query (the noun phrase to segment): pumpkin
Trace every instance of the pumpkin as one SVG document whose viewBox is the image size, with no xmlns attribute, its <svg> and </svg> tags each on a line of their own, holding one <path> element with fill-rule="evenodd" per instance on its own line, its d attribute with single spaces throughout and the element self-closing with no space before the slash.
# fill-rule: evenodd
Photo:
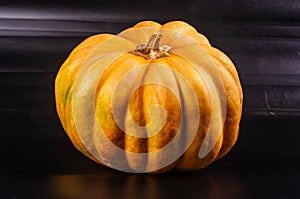
<svg viewBox="0 0 300 199">
<path fill-rule="evenodd" d="M 203 168 L 227 154 L 237 140 L 242 109 L 242 101 L 243 95 L 237 71 L 231 60 L 219 50 L 211 46 L 207 38 L 187 23 L 180 21 L 173 21 L 163 25 L 150 21 L 143 21 L 123 31 L 117 35 L 107 34 L 99 34 L 88 38 L 75 48 L 60 68 L 55 81 L 55 95 L 57 112 L 63 127 L 75 147 L 85 155 L 98 163 L 121 171 L 141 173 L 163 173 L 169 171 L 195 171 Z"/>
</svg>

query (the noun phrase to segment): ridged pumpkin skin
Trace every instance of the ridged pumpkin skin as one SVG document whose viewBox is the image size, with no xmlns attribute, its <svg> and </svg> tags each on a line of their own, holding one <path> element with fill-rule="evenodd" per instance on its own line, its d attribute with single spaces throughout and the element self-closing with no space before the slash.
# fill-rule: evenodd
<svg viewBox="0 0 300 199">
<path fill-rule="evenodd" d="M 174 94 L 166 88 L 151 84 L 144 85 L 132 93 L 129 103 L 124 105 L 125 109 L 129 110 L 132 119 L 137 125 L 144 126 L 152 122 L 149 114 L 150 108 L 155 104 L 161 104 L 166 114 L 166 120 L 165 124 L 159 133 L 147 138 L 138 138 L 128 134 L 119 127 L 114 120 L 111 103 L 113 98 L 112 88 L 115 88 L 122 77 L 131 70 L 141 65 L 158 64 L 165 65 L 178 72 L 188 81 L 196 94 L 201 112 L 197 131 L 192 143 L 182 156 L 166 167 L 151 172 L 156 173 L 163 173 L 171 170 L 176 171 L 193 171 L 198 170 L 207 166 L 214 161 L 222 157 L 229 152 L 237 140 L 242 108 L 242 100 L 243 96 L 241 87 L 237 72 L 231 60 L 223 53 L 217 49 L 212 47 L 204 36 L 200 34 L 192 27 L 184 22 L 178 21 L 171 22 L 161 25 L 155 22 L 145 21 L 135 25 L 131 30 L 140 28 L 153 27 L 175 31 L 197 42 L 204 50 L 218 69 L 223 83 L 226 96 L 226 114 L 223 129 L 216 143 L 210 152 L 204 158 L 199 158 L 198 154 L 210 124 L 212 105 L 209 92 L 203 79 L 198 76 L 196 71 L 187 60 L 180 56 L 175 54 L 170 49 L 170 56 L 163 57 L 155 59 L 147 59 L 132 53 L 126 53 L 115 60 L 103 74 L 98 83 L 95 95 L 95 110 L 96 116 L 95 121 L 99 123 L 108 139 L 118 147 L 130 152 L 139 153 L 148 153 L 157 151 L 171 142 L 178 130 L 182 117 L 186 116 L 182 113 L 179 101 Z M 63 127 L 76 148 L 88 157 L 101 164 L 98 158 L 94 157 L 84 144 L 76 128 L 72 106 L 73 100 L 74 83 L 80 68 L 93 49 L 114 36 L 109 34 L 100 34 L 88 38 L 75 48 L 61 67 L 57 75 L 55 82 L 55 86 L 56 108 Z M 113 152 L 104 145 L 97 145 L 97 152 L 108 154 Z M 126 157 L 122 157 L 126 163 L 133 168 L 139 163 Z M 157 78 L 169 79 L 176 79 L 176 77 L 171 77 L 158 71 Z M 152 74 L 145 72 L 142 76 L 145 80 Z M 189 103 L 189 98 L 182 96 L 182 100 L 187 104 Z M 155 161 L 160 162 L 165 157 L 158 157 Z M 186 135 L 182 135 L 183 140 L 190 132 L 184 132 Z M 83 103 L 80 108 L 85 109 L 86 104 Z M 127 116 L 125 116 L 124 121 L 126 127 Z M 98 139 L 91 136 L 90 140 Z M 119 103 L 124 103 L 121 98 Z M 133 79 L 132 81 L 142 81 Z M 193 118 L 183 118 L 188 120 Z"/>
</svg>

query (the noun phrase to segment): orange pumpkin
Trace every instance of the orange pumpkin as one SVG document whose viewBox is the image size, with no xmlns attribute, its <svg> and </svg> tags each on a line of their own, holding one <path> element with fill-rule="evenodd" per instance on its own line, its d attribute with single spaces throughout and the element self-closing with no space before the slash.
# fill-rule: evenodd
<svg viewBox="0 0 300 199">
<path fill-rule="evenodd" d="M 242 91 L 239 79 L 235 67 L 229 58 L 223 53 L 210 45 L 206 37 L 196 31 L 193 27 L 182 21 L 173 21 L 163 25 L 150 21 L 143 21 L 117 35 L 101 34 L 90 37 L 76 47 L 61 67 L 56 77 L 55 86 L 56 106 L 59 117 L 64 128 L 75 147 L 89 158 L 101 164 L 126 172 L 142 172 L 163 173 L 171 170 L 178 171 L 195 171 L 207 166 L 214 161 L 224 156 L 230 150 L 237 140 L 239 125 L 242 109 Z"/>
</svg>

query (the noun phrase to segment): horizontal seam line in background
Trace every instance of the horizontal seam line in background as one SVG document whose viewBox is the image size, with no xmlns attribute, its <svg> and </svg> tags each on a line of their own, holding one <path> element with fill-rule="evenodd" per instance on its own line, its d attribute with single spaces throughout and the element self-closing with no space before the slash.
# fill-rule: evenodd
<svg viewBox="0 0 300 199">
<path fill-rule="evenodd" d="M 16 37 L 23 38 L 27 38 L 33 37 L 31 38 L 44 37 L 44 38 L 51 37 L 85 37 L 89 35 L 90 34 L 104 34 L 106 33 L 115 34 L 115 32 L 100 31 L 42 31 L 12 30 L 16 32 L 16 34 L 14 35 L 1 34 L 1 28 L 0 30 L 0 37 L 12 38 Z M 300 41 L 300 34 L 299 37 L 295 36 L 291 36 L 289 37 L 266 35 L 267 36 L 251 35 L 247 36 L 227 35 L 221 35 L 219 36 L 217 35 L 213 37 L 216 38 L 220 37 L 224 39 L 225 38 L 246 39 L 252 38 L 252 39 L 264 41 L 276 42 L 280 42 L 285 41 L 287 42 L 292 41 L 290 42 L 296 41 Z M 21 31 L 28 34 L 27 35 L 23 35 L 19 32 Z M 29 34 L 27 33 L 31 33 L 32 32 L 38 33 L 36 34 Z M 2 31 L 6 31 L 8 30 L 4 30 Z M 52 33 L 57 33 L 55 34 Z"/>
</svg>

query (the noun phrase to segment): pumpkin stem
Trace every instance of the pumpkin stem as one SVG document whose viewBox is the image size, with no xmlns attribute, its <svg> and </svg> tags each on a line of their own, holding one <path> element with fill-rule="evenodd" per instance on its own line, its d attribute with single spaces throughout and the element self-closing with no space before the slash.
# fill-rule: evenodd
<svg viewBox="0 0 300 199">
<path fill-rule="evenodd" d="M 171 47 L 166 45 L 162 46 L 159 46 L 160 41 L 162 36 L 162 34 L 153 34 L 146 45 L 144 44 L 139 44 L 136 48 L 135 50 L 131 51 L 131 53 L 136 55 L 144 57 L 146 59 L 155 59 L 163 57 L 170 56 L 169 52 L 168 52 L 171 48 Z"/>
</svg>

